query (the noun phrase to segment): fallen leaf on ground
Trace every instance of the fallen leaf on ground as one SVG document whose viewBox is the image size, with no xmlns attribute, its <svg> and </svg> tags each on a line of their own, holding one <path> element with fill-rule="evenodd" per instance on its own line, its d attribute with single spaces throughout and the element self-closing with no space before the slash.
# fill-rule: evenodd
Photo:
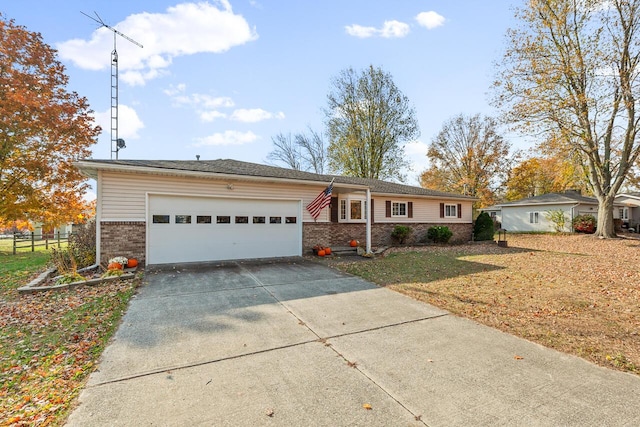
<svg viewBox="0 0 640 427">
<path fill-rule="evenodd" d="M 372 410 L 372 406 L 370 404 L 366 403 L 362 405 L 364 409 L 368 410 Z"/>
</svg>

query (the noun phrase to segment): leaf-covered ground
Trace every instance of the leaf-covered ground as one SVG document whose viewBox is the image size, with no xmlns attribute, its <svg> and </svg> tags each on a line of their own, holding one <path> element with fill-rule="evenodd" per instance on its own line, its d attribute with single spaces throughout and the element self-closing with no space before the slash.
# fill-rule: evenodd
<svg viewBox="0 0 640 427">
<path fill-rule="evenodd" d="M 41 426 L 62 424 L 110 336 L 114 331 L 139 280 L 124 281 L 90 287 L 85 286 L 67 290 L 25 295 L 18 294 L 16 288 L 24 284 L 43 267 L 47 257 L 36 253 L 16 256 L 1 254 L 0 283 L 0 425 L 18 425 Z"/>
<path fill-rule="evenodd" d="M 640 374 L 640 241 L 626 239 L 602 240 L 586 235 L 509 235 L 507 248 L 500 248 L 495 245 L 481 244 L 442 247 L 404 248 L 372 262 L 340 263 L 338 267 L 379 284 L 487 325 L 561 351 L 579 356 L 603 366 Z"/>
</svg>

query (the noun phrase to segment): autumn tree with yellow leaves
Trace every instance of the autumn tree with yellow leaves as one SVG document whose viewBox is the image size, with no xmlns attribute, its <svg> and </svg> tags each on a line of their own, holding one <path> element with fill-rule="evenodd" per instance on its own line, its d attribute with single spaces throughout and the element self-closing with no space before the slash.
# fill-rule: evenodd
<svg viewBox="0 0 640 427">
<path fill-rule="evenodd" d="M 430 144 L 427 154 L 431 165 L 420 176 L 421 187 L 479 197 L 479 207 L 485 207 L 496 203 L 498 194 L 510 169 L 514 157 L 510 152 L 511 144 L 500 135 L 497 121 L 493 118 L 479 115 L 467 116 L 461 114 L 450 119 L 444 123 L 440 131 Z"/>
<path fill-rule="evenodd" d="M 578 190 L 585 195 L 591 194 L 591 190 L 583 172 L 582 168 L 569 159 L 554 156 L 552 157 L 531 157 L 522 161 L 511 170 L 506 185 L 505 199 L 511 201 L 556 192 L 561 192 L 571 189 Z"/>
<path fill-rule="evenodd" d="M 88 187 L 86 180 L 71 163 L 76 160 L 88 157 L 91 153 L 90 148 L 101 129 L 94 125 L 87 99 L 65 89 L 69 80 L 64 67 L 57 59 L 56 51 L 46 44 L 39 33 L 31 32 L 0 14 L 0 224 L 18 220 L 28 220 L 53 225 L 75 220 L 87 207 L 82 198 Z"/>
<path fill-rule="evenodd" d="M 599 203 L 597 234 L 602 237 L 614 237 L 613 210 L 614 199 L 624 182 L 628 172 L 640 154 L 640 113 L 639 109 L 640 79 L 640 0 L 527 0 L 525 6 L 517 10 L 516 15 L 521 25 L 508 31 L 508 44 L 495 85 L 497 91 L 496 104 L 503 109 L 506 119 L 515 124 L 525 133 L 556 141 L 561 152 L 577 154 L 579 162 L 587 167 L 589 184 Z"/>
</svg>

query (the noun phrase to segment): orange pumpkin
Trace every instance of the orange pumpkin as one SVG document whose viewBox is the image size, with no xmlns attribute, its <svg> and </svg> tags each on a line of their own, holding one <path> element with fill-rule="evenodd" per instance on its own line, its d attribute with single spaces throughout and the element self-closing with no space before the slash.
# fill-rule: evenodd
<svg viewBox="0 0 640 427">
<path fill-rule="evenodd" d="M 353 247 L 357 247 L 358 245 L 357 239 L 356 241 L 355 239 L 350 241 L 350 246 Z"/>
<path fill-rule="evenodd" d="M 331 249 L 329 247 L 325 247 L 327 248 L 324 248 L 325 254 L 326 255 L 331 255 Z"/>
<path fill-rule="evenodd" d="M 132 259 L 128 259 L 127 266 L 127 268 L 133 268 L 137 267 L 138 263 L 137 259 L 131 258 Z"/>
<path fill-rule="evenodd" d="M 323 257 L 324 257 L 326 253 L 324 249 L 322 249 L 318 251 L 318 256 Z"/>
<path fill-rule="evenodd" d="M 122 270 L 123 268 L 123 266 L 119 263 L 113 262 L 108 264 L 108 270 Z"/>
</svg>

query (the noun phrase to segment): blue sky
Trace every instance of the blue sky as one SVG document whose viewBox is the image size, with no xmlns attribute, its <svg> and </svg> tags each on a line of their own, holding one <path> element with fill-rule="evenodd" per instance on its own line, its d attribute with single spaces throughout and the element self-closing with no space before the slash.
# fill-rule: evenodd
<svg viewBox="0 0 640 427">
<path fill-rule="evenodd" d="M 404 147 L 414 169 L 407 172 L 410 184 L 417 184 L 417 175 L 427 166 L 426 147 L 447 119 L 460 113 L 496 115 L 489 103 L 491 82 L 505 43 L 505 31 L 514 25 L 512 6 L 519 6 L 519 0 L 389 0 L 385 1 L 359 0 L 243 0 L 188 2 L 160 0 L 68 0 L 55 2 L 48 0 L 3 1 L 0 11 L 28 29 L 41 33 L 46 43 L 56 48 L 70 78 L 69 88 L 86 97 L 104 130 L 93 150 L 93 158 L 110 159 L 110 69 L 113 34 L 80 13 L 98 13 L 104 22 L 145 46 L 141 49 L 121 37 L 116 38 L 119 61 L 119 135 L 128 146 L 119 153 L 121 159 L 194 159 L 198 153 L 202 159 L 230 158 L 264 164 L 272 146 L 271 138 L 278 133 L 301 132 L 309 127 L 323 132 L 323 111 L 332 78 L 345 68 L 363 69 L 371 64 L 382 67 L 414 105 L 421 130 L 420 138 Z"/>
</svg>

